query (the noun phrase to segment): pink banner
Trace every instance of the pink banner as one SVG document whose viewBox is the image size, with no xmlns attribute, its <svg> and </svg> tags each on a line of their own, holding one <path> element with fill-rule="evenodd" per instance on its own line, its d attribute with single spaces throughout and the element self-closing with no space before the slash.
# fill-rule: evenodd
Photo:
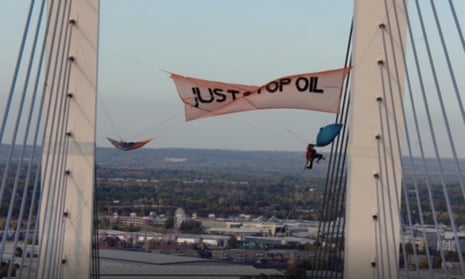
<svg viewBox="0 0 465 279">
<path fill-rule="evenodd" d="M 252 86 L 211 81 L 171 74 L 179 95 L 185 105 L 185 111 L 186 121 L 218 115 L 260 109 L 279 109 L 279 108 L 312 110 L 331 113 L 339 113 L 340 98 L 345 77 L 351 68 L 342 68 L 334 70 L 314 73 L 302 74 L 284 77 L 273 80 L 262 86 Z"/>
</svg>

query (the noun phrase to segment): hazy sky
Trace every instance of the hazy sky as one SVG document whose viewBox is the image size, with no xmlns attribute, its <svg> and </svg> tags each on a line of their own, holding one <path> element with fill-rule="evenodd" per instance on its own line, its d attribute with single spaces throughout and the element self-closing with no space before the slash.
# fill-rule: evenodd
<svg viewBox="0 0 465 279">
<path fill-rule="evenodd" d="M 243 84 L 260 85 L 270 80 L 286 75 L 324 70 L 343 66 L 352 12 L 352 4 L 345 0 L 334 13 L 326 13 L 336 1 L 295 1 L 288 3 L 281 1 L 115 1 L 101 1 L 100 100 L 107 109 L 120 136 L 136 139 L 140 137 L 155 136 L 152 147 L 181 147 L 274 150 L 303 150 L 307 141 L 313 141 L 320 126 L 334 119 L 334 115 L 309 111 L 277 110 L 246 112 L 186 122 L 184 120 L 184 107 L 168 74 L 161 70 L 204 79 Z M 99 144 L 106 135 L 115 135 L 106 114 L 99 114 Z"/>
<path fill-rule="evenodd" d="M 320 112 L 288 110 L 267 110 L 239 113 L 186 122 L 184 118 L 184 106 L 169 75 L 163 70 L 189 76 L 225 82 L 259 85 L 282 76 L 343 67 L 352 13 L 352 1 L 316 1 L 302 0 L 289 2 L 272 0 L 249 1 L 245 0 L 226 1 L 208 0 L 193 1 L 117 0 L 101 0 L 97 146 L 108 146 L 105 136 L 133 140 L 155 137 L 149 148 L 177 147 L 255 150 L 303 150 L 307 142 L 314 140 L 319 127 L 334 121 L 335 115 Z M 2 42 L 0 58 L 0 88 L 3 95 L 8 89 L 18 49 L 29 1 L 2 0 L 0 12 L 0 38 L 11 38 Z"/>
<path fill-rule="evenodd" d="M 149 148 L 179 147 L 254 150 L 282 150 L 303 151 L 308 142 L 314 141 L 319 128 L 334 121 L 336 115 L 312 111 L 282 109 L 243 112 L 186 122 L 184 118 L 184 106 L 178 96 L 173 82 L 165 71 L 208 80 L 254 85 L 260 85 L 282 76 L 326 70 L 343 67 L 353 9 L 353 1 L 329 0 L 325 1 L 309 0 L 280 1 L 276 0 L 237 0 L 233 1 L 201 0 L 192 1 L 178 0 L 101 0 L 97 144 L 99 146 L 110 146 L 105 137 L 136 140 L 155 137 Z M 0 44 L 0 96 L 5 96 L 8 91 L 29 1 L 13 0 L 2 0 L 0 8 L 0 38 L 10 38 Z"/>
</svg>

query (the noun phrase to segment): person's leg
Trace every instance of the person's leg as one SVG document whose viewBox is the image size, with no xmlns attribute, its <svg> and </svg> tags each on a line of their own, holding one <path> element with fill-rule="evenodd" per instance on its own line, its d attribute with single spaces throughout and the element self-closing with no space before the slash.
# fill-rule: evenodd
<svg viewBox="0 0 465 279">
<path fill-rule="evenodd" d="M 311 169 L 313 164 L 313 160 L 307 160 L 305 167 L 308 169 Z"/>
</svg>

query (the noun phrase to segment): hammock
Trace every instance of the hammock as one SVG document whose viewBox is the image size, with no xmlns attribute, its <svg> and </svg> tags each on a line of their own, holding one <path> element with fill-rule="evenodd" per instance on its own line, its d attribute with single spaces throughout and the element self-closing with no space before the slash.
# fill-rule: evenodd
<svg viewBox="0 0 465 279">
<path fill-rule="evenodd" d="M 141 148 L 153 140 L 154 139 L 149 139 L 141 141 L 133 142 L 120 141 L 107 137 L 107 138 L 114 147 L 120 150 L 127 151 L 133 150 Z"/>
</svg>

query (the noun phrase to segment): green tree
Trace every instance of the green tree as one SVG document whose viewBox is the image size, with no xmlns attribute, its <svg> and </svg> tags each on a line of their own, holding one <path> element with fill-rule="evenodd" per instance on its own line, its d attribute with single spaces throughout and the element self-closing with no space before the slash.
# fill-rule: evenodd
<svg viewBox="0 0 465 279">
<path fill-rule="evenodd" d="M 15 257 L 22 257 L 23 253 L 23 251 L 21 247 L 16 247 L 15 253 Z"/>
<path fill-rule="evenodd" d="M 186 220 L 184 221 L 183 221 L 180 227 L 180 229 L 182 232 L 189 233 L 201 233 L 202 231 L 201 226 L 201 222 L 194 220 Z"/>
<path fill-rule="evenodd" d="M 170 229 L 174 227 L 174 219 L 171 215 L 170 218 L 169 216 L 165 222 L 165 228 Z"/>
</svg>

